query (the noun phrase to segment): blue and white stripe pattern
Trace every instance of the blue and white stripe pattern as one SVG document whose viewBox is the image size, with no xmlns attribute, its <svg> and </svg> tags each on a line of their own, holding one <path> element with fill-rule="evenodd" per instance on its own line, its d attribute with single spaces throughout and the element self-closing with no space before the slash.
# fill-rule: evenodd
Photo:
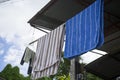
<svg viewBox="0 0 120 80">
<path fill-rule="evenodd" d="M 81 12 L 76 15 L 70 19 L 66 22 L 66 36 L 65 49 L 64 56 L 65 58 L 69 58 L 70 59 L 80 55 L 86 52 L 95 48 L 96 48 L 100 47 L 103 43 L 104 42 L 103 27 L 103 0 L 96 0 L 95 2 Z"/>
</svg>

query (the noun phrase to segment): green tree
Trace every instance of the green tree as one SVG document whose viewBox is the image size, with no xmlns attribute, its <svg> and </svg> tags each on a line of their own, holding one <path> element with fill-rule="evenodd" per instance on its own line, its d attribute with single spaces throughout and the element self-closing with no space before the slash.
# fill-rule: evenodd
<svg viewBox="0 0 120 80">
<path fill-rule="evenodd" d="M 0 77 L 5 79 L 6 80 L 30 80 L 30 79 L 29 75 L 28 77 L 25 77 L 21 74 L 20 74 L 19 70 L 20 72 L 19 67 L 16 66 L 12 68 L 11 64 L 9 64 L 7 65 L 6 66 L 3 70 L 4 71 L 0 72 Z"/>
<path fill-rule="evenodd" d="M 11 76 L 10 76 L 12 71 L 12 67 L 11 64 L 8 64 L 3 70 L 0 74 L 0 77 L 4 78 L 8 80 L 10 79 L 11 80 Z"/>
</svg>

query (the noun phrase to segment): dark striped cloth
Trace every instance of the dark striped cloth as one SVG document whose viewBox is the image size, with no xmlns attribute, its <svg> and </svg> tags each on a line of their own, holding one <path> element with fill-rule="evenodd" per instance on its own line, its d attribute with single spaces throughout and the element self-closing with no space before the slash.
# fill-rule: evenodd
<svg viewBox="0 0 120 80">
<path fill-rule="evenodd" d="M 58 67 L 60 62 L 62 50 L 63 45 L 64 41 L 64 27 L 63 25 L 59 27 L 52 31 L 48 34 L 42 37 L 38 40 L 37 49 L 34 59 L 32 78 L 33 80 L 36 79 L 46 76 L 48 76 L 56 74 L 57 72 Z"/>
<path fill-rule="evenodd" d="M 33 63 L 35 52 L 28 47 L 26 47 L 25 51 L 21 60 L 20 64 L 23 65 L 25 61 L 27 64 L 29 62 L 28 72 L 26 73 L 31 74 L 33 65 Z"/>
<path fill-rule="evenodd" d="M 66 24 L 66 37 L 65 48 L 65 52 L 64 56 L 65 58 L 69 58 L 70 59 L 80 55 L 87 52 L 88 51 L 93 49 L 96 48 L 100 47 L 102 45 L 104 41 L 103 28 L 103 7 L 104 3 L 103 5 L 103 0 L 96 0 L 95 2 L 81 12 L 76 15 L 72 18 L 67 21 Z"/>
</svg>

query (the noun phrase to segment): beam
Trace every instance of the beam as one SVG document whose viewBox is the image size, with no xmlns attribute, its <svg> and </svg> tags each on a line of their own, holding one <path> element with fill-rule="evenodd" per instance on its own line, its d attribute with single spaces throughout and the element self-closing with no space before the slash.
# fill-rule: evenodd
<svg viewBox="0 0 120 80">
<path fill-rule="evenodd" d="M 42 15 L 38 17 L 40 18 L 40 19 L 45 21 L 49 23 L 51 23 L 55 25 L 59 25 L 65 22 L 54 18 L 51 18 L 51 17 L 44 15 Z M 39 20 L 39 19 L 38 18 L 38 20 Z"/>
<path fill-rule="evenodd" d="M 91 3 L 85 0 L 75 0 L 75 1 L 83 6 L 89 6 L 90 4 Z M 93 0 L 93 1 L 94 1 L 95 0 Z"/>
<path fill-rule="evenodd" d="M 101 56 L 105 55 L 94 51 L 88 51 L 99 55 L 103 55 Z"/>
<path fill-rule="evenodd" d="M 114 22 L 114 23 L 105 17 L 105 20 L 110 21 L 108 22 L 113 23 L 109 26 L 107 26 L 104 28 L 105 32 L 105 37 L 109 36 L 110 35 L 115 32 L 120 31 L 120 26 L 117 25 L 120 23 L 120 21 Z"/>
<path fill-rule="evenodd" d="M 109 80 L 109 78 L 102 73 L 101 73 L 89 68 L 90 65 L 91 67 L 91 63 L 85 66 L 86 71 L 95 75 L 106 80 Z"/>
<path fill-rule="evenodd" d="M 114 0 L 106 0 L 104 3 L 105 7 L 106 6 Z"/>
<path fill-rule="evenodd" d="M 108 54 L 109 57 L 117 61 L 118 62 L 120 62 L 120 59 L 114 56 L 114 54 L 110 55 L 112 54 Z"/>
<path fill-rule="evenodd" d="M 120 23 L 120 21 L 114 22 L 111 21 L 111 15 L 108 15 L 104 16 L 104 19 L 113 24 L 105 28 L 110 28 L 114 26 L 119 29 L 120 29 L 120 26 L 117 25 Z"/>
<path fill-rule="evenodd" d="M 112 14 L 112 13 L 105 11 L 104 10 L 105 13 L 111 16 L 115 17 L 120 20 L 120 17 Z"/>
<path fill-rule="evenodd" d="M 109 43 L 110 42 L 120 38 L 120 36 L 117 37 L 112 39 L 104 43 L 105 44 Z"/>
<path fill-rule="evenodd" d="M 87 3 L 83 0 L 82 1 L 80 0 L 75 0 L 77 3 L 82 5 L 83 6 L 88 6 L 89 3 Z"/>
<path fill-rule="evenodd" d="M 32 17 L 32 19 L 27 22 L 29 23 L 33 22 L 36 18 L 38 18 L 39 15 L 42 14 L 50 8 L 48 7 L 50 7 L 55 3 L 56 3 L 57 0 L 51 0 L 45 7 L 40 10 L 40 12 L 36 13 L 36 15 Z"/>
</svg>

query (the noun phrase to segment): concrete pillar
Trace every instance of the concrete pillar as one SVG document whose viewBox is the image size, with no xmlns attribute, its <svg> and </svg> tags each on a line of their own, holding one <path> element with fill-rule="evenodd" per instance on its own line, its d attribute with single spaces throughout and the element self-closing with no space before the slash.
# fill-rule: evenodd
<svg viewBox="0 0 120 80">
<path fill-rule="evenodd" d="M 75 59 L 73 59 L 69 62 L 71 62 L 70 71 L 70 80 L 75 80 Z"/>
</svg>

